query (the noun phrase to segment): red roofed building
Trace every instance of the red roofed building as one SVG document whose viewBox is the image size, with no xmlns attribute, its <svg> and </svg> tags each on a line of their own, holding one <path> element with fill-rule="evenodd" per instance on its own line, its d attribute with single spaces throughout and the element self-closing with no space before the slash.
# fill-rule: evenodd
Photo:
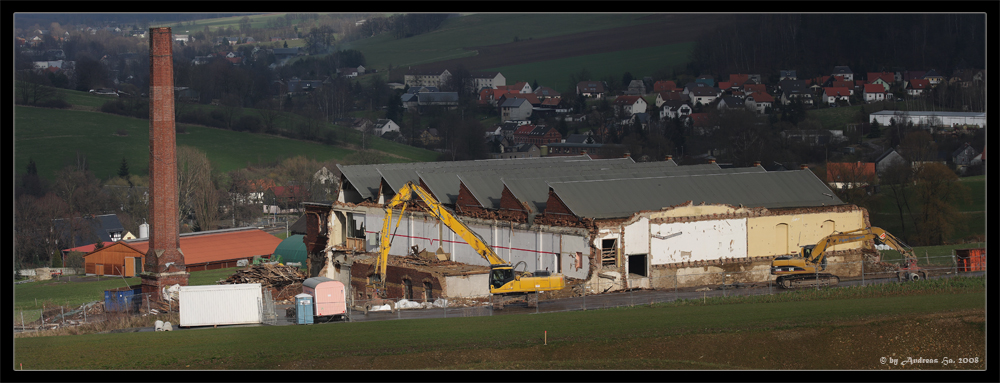
<svg viewBox="0 0 1000 383">
<path fill-rule="evenodd" d="M 930 81 L 925 79 L 913 79 L 907 82 L 906 89 L 907 94 L 914 96 L 919 96 L 923 94 L 926 90 L 930 89 Z"/>
<path fill-rule="evenodd" d="M 863 93 L 864 99 L 866 103 L 881 101 L 886 100 L 886 90 L 884 86 L 880 84 L 865 84 L 863 89 Z"/>
<path fill-rule="evenodd" d="M 836 80 L 831 83 L 831 87 L 836 88 L 848 88 L 849 90 L 853 90 L 854 85 L 853 81 L 840 80 Z"/>
<path fill-rule="evenodd" d="M 749 79 L 749 75 L 747 74 L 731 74 L 729 78 L 729 81 L 737 86 L 742 87 Z"/>
<path fill-rule="evenodd" d="M 828 87 L 824 89 L 824 93 L 823 97 L 825 101 L 829 104 L 833 105 L 842 100 L 849 103 L 849 98 L 851 94 L 851 89 L 844 87 Z"/>
<path fill-rule="evenodd" d="M 854 163 L 827 163 L 827 183 L 833 188 L 844 190 L 856 187 L 865 187 L 869 185 L 873 185 L 877 180 L 877 176 L 875 163 L 871 162 L 865 163 L 858 162 Z"/>
<path fill-rule="evenodd" d="M 656 81 L 653 85 L 653 91 L 657 93 L 662 92 L 670 92 L 679 90 L 676 85 L 675 81 L 666 81 L 662 80 L 660 81 Z"/>
<path fill-rule="evenodd" d="M 186 271 L 196 271 L 235 267 L 238 260 L 252 260 L 256 256 L 269 257 L 283 240 L 259 229 L 250 227 L 246 228 L 228 229 L 179 234 L 179 241 L 180 249 L 184 256 Z M 148 239 L 139 239 L 135 240 L 121 241 L 143 254 L 148 251 L 149 244 Z"/>
<path fill-rule="evenodd" d="M 744 84 L 743 89 L 744 93 L 748 95 L 752 93 L 766 93 L 766 86 L 763 84 Z"/>
<path fill-rule="evenodd" d="M 620 108 L 623 113 L 623 116 L 630 116 L 636 113 L 646 113 L 646 101 L 640 96 L 620 96 L 615 99 L 615 104 L 616 108 Z"/>
<path fill-rule="evenodd" d="M 718 86 L 721 91 L 725 91 L 735 86 L 736 86 L 736 84 L 732 82 L 723 82 L 719 81 Z"/>
<path fill-rule="evenodd" d="M 745 99 L 744 105 L 749 109 L 755 111 L 760 114 L 764 114 L 769 107 L 773 108 L 774 97 L 764 92 L 756 93 L 749 94 Z"/>
</svg>

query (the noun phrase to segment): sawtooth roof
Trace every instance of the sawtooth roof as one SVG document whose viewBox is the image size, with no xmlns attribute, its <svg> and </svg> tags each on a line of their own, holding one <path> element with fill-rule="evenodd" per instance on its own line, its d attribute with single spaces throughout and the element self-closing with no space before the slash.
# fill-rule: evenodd
<svg viewBox="0 0 1000 383">
<path fill-rule="evenodd" d="M 655 210 L 688 202 L 754 207 L 777 208 L 839 205 L 844 203 L 834 195 L 827 185 L 808 170 L 779 172 L 727 173 L 623 179 L 564 182 L 548 182 L 548 186 L 573 214 L 579 217 L 599 219 L 624 218 L 640 211 Z"/>
<path fill-rule="evenodd" d="M 360 195 L 361 199 L 377 200 L 379 188 L 384 172 L 389 174 L 387 181 L 392 189 L 396 190 L 404 185 L 406 181 L 418 181 L 417 170 L 428 171 L 434 169 L 481 168 L 500 167 L 519 164 L 540 164 L 556 161 L 591 161 L 590 157 L 585 155 L 576 156 L 529 158 L 499 159 L 445 162 L 424 162 L 362 165 L 336 165 L 342 174 L 341 178 L 345 186 L 348 182 Z"/>
</svg>

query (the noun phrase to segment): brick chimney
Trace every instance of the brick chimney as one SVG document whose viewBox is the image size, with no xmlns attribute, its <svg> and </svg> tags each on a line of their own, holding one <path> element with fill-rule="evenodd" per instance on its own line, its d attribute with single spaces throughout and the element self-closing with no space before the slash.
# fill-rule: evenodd
<svg viewBox="0 0 1000 383">
<path fill-rule="evenodd" d="M 149 40 L 150 44 L 150 89 L 149 93 L 150 149 L 149 167 L 150 171 L 149 189 L 150 195 L 150 230 L 149 249 L 145 257 L 145 269 L 142 275 L 142 293 L 150 293 L 150 299 L 159 300 L 162 288 L 178 284 L 185 287 L 188 282 L 188 275 L 186 271 L 184 257 L 179 247 L 179 220 L 174 109 L 174 91 L 172 61 L 172 38 L 171 27 L 150 28 Z"/>
<path fill-rule="evenodd" d="M 671 161 L 672 159 L 672 155 L 666 155 L 665 160 L 666 161 Z"/>
</svg>

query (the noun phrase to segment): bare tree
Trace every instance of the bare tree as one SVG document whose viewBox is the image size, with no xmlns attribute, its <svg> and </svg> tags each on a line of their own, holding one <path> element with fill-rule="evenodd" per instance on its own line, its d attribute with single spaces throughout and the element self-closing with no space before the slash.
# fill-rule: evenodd
<svg viewBox="0 0 1000 383">
<path fill-rule="evenodd" d="M 179 205 L 181 212 L 181 217 L 194 217 L 197 229 L 203 230 L 211 230 L 216 228 L 216 222 L 219 218 L 218 209 L 218 201 L 212 176 L 211 164 L 206 155 L 198 149 L 186 146 L 179 146 L 177 150 Z"/>
</svg>

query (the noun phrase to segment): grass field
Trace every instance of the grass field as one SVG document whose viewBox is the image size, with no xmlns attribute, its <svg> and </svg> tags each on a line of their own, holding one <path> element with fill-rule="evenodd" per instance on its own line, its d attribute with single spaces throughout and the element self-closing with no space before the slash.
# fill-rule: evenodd
<svg viewBox="0 0 1000 383">
<path fill-rule="evenodd" d="M 982 235 L 986 232 L 986 223 L 987 219 L 986 212 L 986 181 L 985 176 L 961 177 L 960 182 L 968 188 L 968 200 L 961 200 L 954 204 L 962 219 L 952 236 L 947 240 L 956 241 L 974 235 Z M 889 199 L 886 189 L 884 187 L 880 195 L 880 203 L 878 211 L 870 212 L 870 221 L 872 225 L 880 227 L 901 238 L 913 234 L 914 230 L 910 213 L 905 213 L 906 223 L 905 232 L 899 218 L 899 211 L 894 202 Z M 913 205 L 917 200 L 910 188 L 906 190 L 914 214 L 919 214 L 919 206 Z"/>
<path fill-rule="evenodd" d="M 511 84 L 517 81 L 537 82 L 541 86 L 547 86 L 561 92 L 575 88 L 575 84 L 570 84 L 570 73 L 578 73 L 583 69 L 587 69 L 594 79 L 602 79 L 606 76 L 611 76 L 619 82 L 623 73 L 628 72 L 638 79 L 662 69 L 683 66 L 688 60 L 695 43 L 680 43 L 657 47 L 636 49 L 580 56 L 562 59 L 488 69 L 500 71 Z"/>
<path fill-rule="evenodd" d="M 123 157 L 127 160 L 132 174 L 148 175 L 148 120 L 81 110 L 60 110 L 15 106 L 14 147 L 15 172 L 24 173 L 29 158 L 35 160 L 40 176 L 53 180 L 56 172 L 67 165 L 77 163 L 78 154 L 85 157 L 89 168 L 98 178 L 106 179 L 116 175 Z M 177 124 L 185 129 L 185 133 L 176 136 L 177 145 L 191 146 L 204 151 L 216 170 L 225 172 L 245 167 L 249 164 L 266 163 L 282 158 L 289 158 L 301 155 L 319 161 L 334 159 L 342 161 L 356 151 L 352 146 L 330 146 L 319 143 L 266 135 L 245 133 L 194 125 Z M 438 156 L 435 152 L 376 138 L 371 142 L 374 149 L 389 154 L 384 157 L 387 162 L 432 161 Z M 69 91 L 70 99 L 98 107 L 106 100 L 81 92 Z M 338 129 L 341 142 L 351 145 L 358 143 L 360 133 L 350 129 L 330 126 L 325 129 Z M 298 116 L 285 116 L 286 125 Z M 244 114 L 253 115 L 253 110 L 244 110 Z M 127 136 L 116 135 L 120 131 L 128 132 Z"/>
<path fill-rule="evenodd" d="M 474 14 L 446 20 L 438 30 L 404 39 L 396 39 L 387 34 L 343 44 L 339 49 L 357 49 L 364 53 L 368 68 L 387 68 L 390 64 L 395 68 L 475 55 L 475 51 L 464 49 L 474 47 L 508 43 L 514 41 L 515 35 L 518 39 L 541 38 L 645 23 L 639 19 L 642 15 L 629 14 Z"/>
<path fill-rule="evenodd" d="M 786 293 L 788 299 L 769 303 L 695 302 L 547 314 L 365 322 L 305 326 L 251 327 L 178 331 L 21 338 L 15 341 L 15 364 L 27 370 L 48 369 L 88 370 L 151 369 L 175 370 L 190 369 L 624 369 L 647 368 L 662 369 L 847 368 L 878 363 L 878 354 L 887 349 L 870 338 L 915 330 L 912 318 L 929 328 L 909 337 L 926 352 L 969 348 L 973 352 L 984 352 L 985 324 L 981 319 L 985 313 L 984 278 L 972 278 L 951 283 L 932 281 L 913 282 L 914 291 L 896 293 L 868 291 L 879 286 L 860 288 L 847 299 L 831 293 L 819 299 L 796 300 L 796 292 Z M 958 323 L 942 328 L 933 319 L 943 317 Z M 804 336 L 817 343 L 806 347 L 794 340 Z M 897 339 L 896 352 L 903 353 L 911 347 Z"/>
</svg>

